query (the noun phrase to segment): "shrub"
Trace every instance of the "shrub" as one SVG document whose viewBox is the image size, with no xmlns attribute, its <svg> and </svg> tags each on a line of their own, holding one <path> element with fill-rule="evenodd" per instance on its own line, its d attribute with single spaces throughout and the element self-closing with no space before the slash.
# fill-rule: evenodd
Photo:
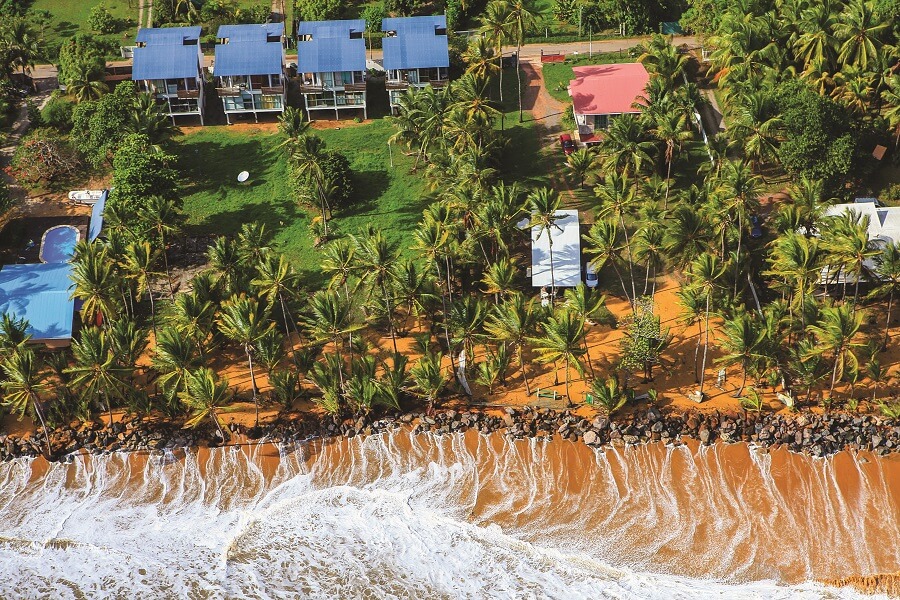
<svg viewBox="0 0 900 600">
<path fill-rule="evenodd" d="M 69 131 L 72 127 L 72 116 L 74 107 L 73 103 L 64 97 L 60 96 L 55 96 L 49 101 L 41 112 L 41 118 L 45 124 L 63 132 Z"/>
<path fill-rule="evenodd" d="M 115 33 L 117 26 L 117 22 L 107 8 L 101 4 L 94 7 L 90 12 L 88 19 L 88 25 L 92 30 L 102 34 L 106 34 Z"/>
</svg>

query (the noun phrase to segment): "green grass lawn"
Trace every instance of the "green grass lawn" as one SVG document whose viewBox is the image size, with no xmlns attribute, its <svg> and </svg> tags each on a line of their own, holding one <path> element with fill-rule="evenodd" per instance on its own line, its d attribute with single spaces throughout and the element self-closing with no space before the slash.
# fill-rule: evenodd
<svg viewBox="0 0 900 600">
<path fill-rule="evenodd" d="M 631 52 L 626 50 L 622 52 L 598 53 L 591 57 L 585 56 L 574 58 L 567 58 L 564 63 L 548 63 L 543 65 L 543 72 L 546 89 L 556 99 L 563 102 L 571 102 L 567 89 L 569 84 L 574 77 L 573 66 L 579 66 L 636 62 L 636 53 L 633 57 Z"/>
<path fill-rule="evenodd" d="M 315 248 L 308 227 L 316 211 L 299 207 L 294 200 L 287 179 L 287 163 L 283 153 L 274 149 L 281 137 L 270 133 L 256 133 L 224 127 L 208 127 L 180 138 L 176 153 L 185 178 L 184 209 L 188 216 L 187 228 L 189 232 L 235 234 L 245 222 L 262 221 L 275 233 L 275 240 L 296 267 L 314 285 L 322 282 L 319 251 Z M 329 148 L 343 152 L 349 159 L 354 173 L 355 203 L 352 207 L 336 214 L 332 224 L 340 234 L 354 233 L 370 224 L 381 228 L 407 252 L 410 245 L 410 233 L 418 221 L 425 206 L 426 189 L 421 174 L 410 173 L 413 159 L 404 155 L 397 147 L 393 148 L 394 169 L 390 168 L 387 141 L 393 130 L 385 120 L 372 123 L 314 132 L 326 141 Z M 239 185 L 235 179 L 242 169 L 251 173 L 249 185 Z"/>
<path fill-rule="evenodd" d="M 103 4 L 123 26 L 117 33 L 108 37 L 116 39 L 118 45 L 133 45 L 137 29 L 138 5 L 137 0 L 131 0 L 133 5 L 129 7 L 129 0 L 35 0 L 31 5 L 32 11 L 45 10 L 51 14 L 50 22 L 44 26 L 43 32 L 48 47 L 53 54 L 62 42 L 80 32 L 91 33 L 87 23 L 90 12 L 95 6 Z M 55 55 L 43 58 L 52 61 L 56 59 Z"/>
</svg>

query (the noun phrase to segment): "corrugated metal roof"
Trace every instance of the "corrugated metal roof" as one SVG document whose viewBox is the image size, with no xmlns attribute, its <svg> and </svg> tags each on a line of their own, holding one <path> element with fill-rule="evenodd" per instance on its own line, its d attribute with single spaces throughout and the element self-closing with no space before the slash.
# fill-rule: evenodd
<svg viewBox="0 0 900 600">
<path fill-rule="evenodd" d="M 365 21 L 361 19 L 354 20 L 307 21 L 302 21 L 298 23 L 296 32 L 298 36 L 311 35 L 314 39 L 324 37 L 342 37 L 349 36 L 350 31 L 360 33 L 365 32 Z"/>
<path fill-rule="evenodd" d="M 298 72 L 305 73 L 355 71 L 362 71 L 366 69 L 365 48 L 364 39 L 349 39 L 327 38 L 298 43 Z"/>
<path fill-rule="evenodd" d="M 531 232 L 532 246 L 532 286 L 537 287 L 550 286 L 554 280 L 556 287 L 576 287 L 581 281 L 581 260 L 579 216 L 577 210 L 560 210 L 555 213 L 557 219 L 549 232 L 538 227 L 533 227 Z M 550 236 L 553 240 L 553 276 L 551 279 L 550 250 Z"/>
<path fill-rule="evenodd" d="M 402 32 L 425 33 L 433 33 L 436 28 L 446 29 L 446 17 L 443 15 L 434 15 L 432 16 L 400 17 L 382 19 L 382 31 L 395 31 L 398 35 Z"/>
<path fill-rule="evenodd" d="M 260 41 L 265 42 L 268 37 L 273 36 L 282 36 L 284 33 L 284 23 L 281 22 L 277 23 L 233 25 L 223 25 L 219 27 L 216 36 L 217 40 L 227 38 L 232 43 L 237 41 L 258 42 Z"/>
<path fill-rule="evenodd" d="M 396 36 L 382 39 L 384 66 L 385 70 L 441 67 L 449 67 L 448 39 L 446 34 L 436 35 L 436 28 L 446 28 L 446 19 L 442 16 L 426 17 L 390 18 L 382 20 L 382 31 L 396 31 Z"/>
<path fill-rule="evenodd" d="M 54 263 L 52 264 L 34 264 L 8 265 L 0 269 L 0 313 L 8 313 L 29 322 L 29 331 L 34 341 L 68 339 L 72 338 L 72 328 L 74 309 L 74 300 L 70 299 L 70 288 L 73 284 L 69 277 L 73 266 L 68 263 Z"/>
<path fill-rule="evenodd" d="M 172 45 L 182 44 L 186 40 L 199 40 L 201 30 L 201 26 L 191 26 L 189 27 L 151 28 L 143 28 L 139 29 L 136 37 L 136 42 L 141 43 L 159 45 L 167 44 Z"/>
<path fill-rule="evenodd" d="M 134 48 L 133 59 L 132 80 L 136 81 L 158 79 L 194 78 L 198 76 L 200 67 L 200 61 L 197 45 L 149 45 L 145 47 Z"/>
<path fill-rule="evenodd" d="M 215 51 L 215 60 L 213 72 L 215 76 L 254 75 L 279 74 L 283 69 L 283 60 L 282 47 L 280 43 L 264 43 L 239 42 L 217 45 Z"/>
<path fill-rule="evenodd" d="M 93 241 L 98 238 L 102 230 L 103 224 L 103 212 L 105 208 L 105 204 L 110 191 L 105 189 L 99 200 L 93 204 L 89 227 L 88 240 Z"/>
<path fill-rule="evenodd" d="M 640 111 L 631 106 L 644 92 L 649 79 L 649 75 L 642 63 L 624 63 L 576 67 L 572 68 L 576 79 L 570 81 L 568 91 L 573 100 L 574 114 L 593 115 L 635 113 Z"/>
</svg>

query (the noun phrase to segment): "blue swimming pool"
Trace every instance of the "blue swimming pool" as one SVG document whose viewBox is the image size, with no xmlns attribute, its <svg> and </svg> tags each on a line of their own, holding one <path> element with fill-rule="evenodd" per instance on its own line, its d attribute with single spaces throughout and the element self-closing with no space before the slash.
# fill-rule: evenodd
<svg viewBox="0 0 900 600">
<path fill-rule="evenodd" d="M 64 263 L 69 261 L 72 257 L 74 253 L 74 249 L 80 235 L 78 229 L 70 225 L 61 225 L 50 228 L 43 235 L 40 251 L 40 258 L 43 263 Z"/>
</svg>

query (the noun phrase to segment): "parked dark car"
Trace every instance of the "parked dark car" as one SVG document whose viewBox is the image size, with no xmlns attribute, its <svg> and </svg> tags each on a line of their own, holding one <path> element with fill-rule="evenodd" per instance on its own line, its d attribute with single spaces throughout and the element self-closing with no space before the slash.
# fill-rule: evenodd
<svg viewBox="0 0 900 600">
<path fill-rule="evenodd" d="M 761 220 L 757 215 L 752 215 L 750 218 L 751 227 L 750 236 L 753 239 L 758 239 L 763 237 L 763 231 L 761 225 Z"/>
<path fill-rule="evenodd" d="M 576 149 L 576 145 L 572 138 L 571 134 L 561 134 L 559 140 L 564 153 L 567 156 L 572 154 Z"/>
</svg>

